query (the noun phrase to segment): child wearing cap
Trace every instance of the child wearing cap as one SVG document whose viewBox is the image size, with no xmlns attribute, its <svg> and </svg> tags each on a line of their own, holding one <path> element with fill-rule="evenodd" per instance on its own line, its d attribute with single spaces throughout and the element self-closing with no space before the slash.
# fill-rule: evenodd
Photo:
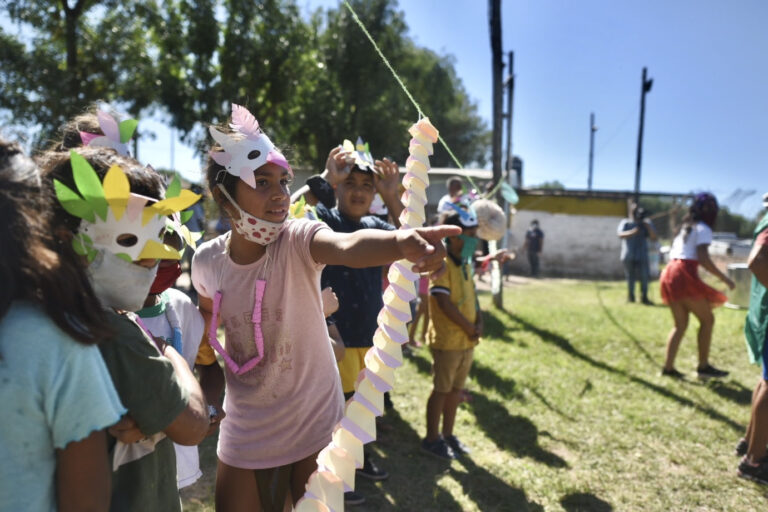
<svg viewBox="0 0 768 512">
<path fill-rule="evenodd" d="M 422 450 L 426 453 L 449 461 L 464 453 L 469 453 L 468 448 L 452 433 L 458 405 L 462 400 L 462 391 L 472 363 L 474 347 L 479 343 L 483 330 L 483 321 L 477 300 L 472 271 L 472 259 L 477 242 L 477 219 L 470 211 L 462 210 L 446 215 L 442 224 L 462 227 L 462 234 L 446 238 L 447 254 L 445 262 L 448 271 L 432 282 L 430 289 L 429 309 L 430 313 L 427 337 L 427 344 L 433 356 L 433 390 L 427 402 L 427 434 L 422 443 Z M 437 430 L 442 416 L 442 431 Z"/>
</svg>

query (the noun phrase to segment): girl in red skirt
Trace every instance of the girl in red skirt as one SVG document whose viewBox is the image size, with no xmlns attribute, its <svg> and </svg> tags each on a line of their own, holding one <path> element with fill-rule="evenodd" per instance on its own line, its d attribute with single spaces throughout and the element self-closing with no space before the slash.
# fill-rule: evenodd
<svg viewBox="0 0 768 512">
<path fill-rule="evenodd" d="M 663 302 L 669 306 L 674 320 L 674 326 L 669 335 L 667 344 L 665 365 L 662 371 L 662 375 L 681 379 L 684 375 L 675 369 L 674 363 L 680 343 L 688 324 L 689 314 L 693 313 L 699 320 L 698 342 L 699 364 L 697 370 L 699 378 L 725 377 L 729 373 L 718 369 L 709 364 L 709 354 L 714 318 L 712 309 L 726 302 L 726 296 L 703 282 L 698 275 L 698 266 L 700 265 L 724 282 L 732 290 L 735 284 L 713 264 L 709 256 L 708 247 L 712 240 L 712 231 L 718 212 L 718 205 L 714 196 L 708 193 L 701 193 L 696 196 L 688 214 L 684 219 L 682 228 L 675 238 L 669 255 L 671 261 L 661 274 L 660 283 Z"/>
</svg>

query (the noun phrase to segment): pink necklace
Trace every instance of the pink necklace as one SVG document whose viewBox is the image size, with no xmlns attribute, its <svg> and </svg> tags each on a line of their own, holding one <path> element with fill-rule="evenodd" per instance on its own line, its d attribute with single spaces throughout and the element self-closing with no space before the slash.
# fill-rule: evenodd
<svg viewBox="0 0 768 512">
<path fill-rule="evenodd" d="M 217 291 L 214 298 L 213 311 L 213 317 L 210 324 L 208 335 L 210 345 L 221 355 L 229 369 L 237 375 L 241 375 L 253 369 L 264 357 L 264 341 L 261 326 L 261 322 L 262 304 L 266 285 L 266 281 L 260 279 L 256 281 L 254 306 L 251 320 L 253 324 L 254 334 L 254 341 L 257 351 L 257 355 L 246 362 L 242 366 L 238 365 L 224 349 L 216 337 L 220 306 L 222 298 L 222 291 Z"/>
</svg>

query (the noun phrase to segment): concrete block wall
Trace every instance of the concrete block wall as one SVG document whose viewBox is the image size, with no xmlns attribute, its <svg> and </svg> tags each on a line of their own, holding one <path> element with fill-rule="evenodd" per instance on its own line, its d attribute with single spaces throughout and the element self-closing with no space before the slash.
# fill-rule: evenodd
<svg viewBox="0 0 768 512">
<path fill-rule="evenodd" d="M 518 249 L 518 257 L 511 263 L 511 270 L 515 273 L 527 275 L 529 271 L 527 256 L 520 251 L 525 240 L 525 234 L 533 218 L 538 219 L 540 228 L 544 233 L 544 245 L 541 257 L 541 273 L 546 276 L 615 279 L 624 278 L 623 266 L 620 260 L 620 240 L 617 236 L 617 228 L 623 217 L 564 214 L 521 210 L 513 218 L 510 233 L 510 247 Z"/>
</svg>

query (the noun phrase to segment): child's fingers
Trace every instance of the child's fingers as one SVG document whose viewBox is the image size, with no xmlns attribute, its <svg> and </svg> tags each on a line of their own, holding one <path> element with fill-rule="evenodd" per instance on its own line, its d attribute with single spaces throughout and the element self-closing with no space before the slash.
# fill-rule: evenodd
<svg viewBox="0 0 768 512">
<path fill-rule="evenodd" d="M 460 235 L 462 231 L 460 227 L 456 226 L 449 226 L 440 226 L 420 228 L 416 229 L 416 232 L 425 239 L 431 242 L 436 243 L 447 237 Z"/>
</svg>

